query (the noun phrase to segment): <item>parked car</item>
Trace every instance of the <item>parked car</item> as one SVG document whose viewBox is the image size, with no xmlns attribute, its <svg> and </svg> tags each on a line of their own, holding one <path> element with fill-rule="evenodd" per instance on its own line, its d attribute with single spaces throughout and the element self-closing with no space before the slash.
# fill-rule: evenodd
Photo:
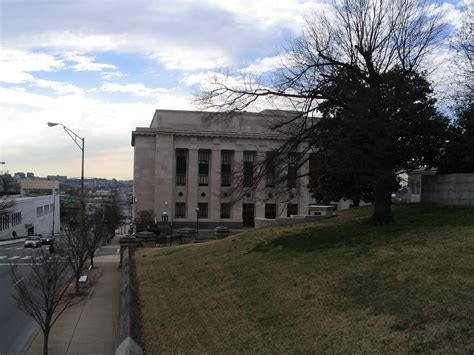
<svg viewBox="0 0 474 355">
<path fill-rule="evenodd" d="M 38 236 L 28 236 L 24 243 L 24 247 L 27 248 L 36 248 L 41 247 L 42 243 L 41 238 Z"/>
<path fill-rule="evenodd" d="M 46 235 L 41 235 L 40 237 L 42 245 L 49 245 L 53 243 L 54 239 L 54 237 L 52 235 L 48 234 Z"/>
</svg>

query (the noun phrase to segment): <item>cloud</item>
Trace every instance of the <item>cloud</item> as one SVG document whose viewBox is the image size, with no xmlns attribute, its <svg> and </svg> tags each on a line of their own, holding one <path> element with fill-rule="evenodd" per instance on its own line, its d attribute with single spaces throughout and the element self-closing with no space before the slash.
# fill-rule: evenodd
<svg viewBox="0 0 474 355">
<path fill-rule="evenodd" d="M 95 57 L 84 56 L 86 55 L 81 55 L 77 53 L 66 53 L 63 60 L 77 63 L 71 66 L 70 66 L 73 70 L 78 71 L 101 71 L 105 69 L 117 69 L 115 65 L 110 64 L 98 63 L 94 62 Z"/>
<path fill-rule="evenodd" d="M 48 80 L 36 79 L 31 79 L 30 82 L 32 86 L 36 86 L 41 88 L 45 88 L 52 89 L 56 93 L 60 95 L 72 94 L 76 94 L 81 95 L 85 92 L 85 90 L 72 84 L 68 83 Z"/>
<path fill-rule="evenodd" d="M 53 71 L 58 70 L 64 67 L 63 61 L 50 54 L 42 53 L 32 53 L 19 50 L 3 48 L 0 52 L 0 82 L 19 84 L 17 83 L 22 83 L 33 78 L 30 72 L 48 71 Z"/>
<path fill-rule="evenodd" d="M 113 93 L 132 93 L 138 96 L 152 96 L 157 95 L 164 94 L 168 93 L 168 89 L 162 88 L 147 88 L 144 84 L 140 83 L 132 83 L 123 85 L 116 83 L 104 83 L 101 88 L 103 91 Z"/>
<path fill-rule="evenodd" d="M 289 56 L 288 54 L 279 55 L 270 57 L 266 57 L 258 60 L 244 68 L 239 70 L 243 73 L 257 74 L 257 75 L 272 71 L 276 69 L 284 67 L 285 63 L 287 63 Z"/>
</svg>

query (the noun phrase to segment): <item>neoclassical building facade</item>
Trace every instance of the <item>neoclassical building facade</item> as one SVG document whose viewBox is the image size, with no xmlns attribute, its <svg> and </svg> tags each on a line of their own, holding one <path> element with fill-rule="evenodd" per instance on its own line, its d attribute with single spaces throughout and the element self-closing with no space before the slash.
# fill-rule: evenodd
<svg viewBox="0 0 474 355">
<path fill-rule="evenodd" d="M 198 217 L 200 226 L 210 228 L 217 226 L 227 226 L 231 228 L 239 228 L 243 226 L 252 226 L 255 218 L 272 218 L 294 214 L 306 214 L 308 205 L 313 202 L 308 191 L 308 176 L 300 172 L 292 171 L 293 180 L 284 194 L 277 192 L 273 177 L 267 172 L 267 177 L 256 182 L 251 181 L 254 167 L 258 162 L 263 160 L 285 141 L 285 137 L 266 128 L 265 122 L 285 113 L 281 111 L 271 111 L 267 110 L 257 113 L 244 112 L 217 119 L 210 119 L 209 113 L 196 111 L 156 110 L 149 128 L 138 127 L 132 133 L 132 144 L 134 151 L 134 218 L 138 217 L 141 211 L 149 212 L 159 221 L 164 214 L 177 226 L 194 226 Z M 247 186 L 246 191 L 237 201 L 235 198 L 236 184 Z M 274 166 L 274 174 L 278 174 L 278 167 Z M 242 179 L 237 181 L 240 170 Z M 306 165 L 299 169 L 307 169 Z"/>
</svg>

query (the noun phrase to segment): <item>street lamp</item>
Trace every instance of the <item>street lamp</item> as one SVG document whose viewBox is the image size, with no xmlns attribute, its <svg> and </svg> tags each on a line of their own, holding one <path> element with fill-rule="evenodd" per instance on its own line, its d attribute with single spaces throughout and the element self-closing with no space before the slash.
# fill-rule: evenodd
<svg viewBox="0 0 474 355">
<path fill-rule="evenodd" d="M 196 239 L 200 238 L 199 237 L 199 224 L 198 226 L 199 220 L 199 214 L 200 210 L 199 207 L 195 209 L 196 213 Z"/>
<path fill-rule="evenodd" d="M 82 153 L 81 174 L 81 199 L 82 217 L 83 229 L 85 226 L 85 215 L 84 192 L 84 152 L 85 138 L 78 135 L 70 129 L 61 123 L 47 122 L 48 127 L 53 127 L 58 125 L 63 127 L 65 131 L 71 138 L 77 146 L 78 146 Z"/>
</svg>

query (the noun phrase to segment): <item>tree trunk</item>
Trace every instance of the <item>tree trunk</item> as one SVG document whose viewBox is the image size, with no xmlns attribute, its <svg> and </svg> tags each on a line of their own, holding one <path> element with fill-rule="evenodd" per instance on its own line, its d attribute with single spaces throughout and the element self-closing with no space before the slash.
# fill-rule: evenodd
<svg viewBox="0 0 474 355">
<path fill-rule="evenodd" d="M 76 273 L 75 281 L 76 295 L 79 295 L 80 291 L 79 279 L 81 275 Z"/>
<path fill-rule="evenodd" d="M 387 181 L 381 181 L 377 183 L 375 187 L 374 206 L 374 211 L 372 216 L 369 222 L 374 225 L 380 225 L 387 224 L 393 222 L 393 218 L 391 208 L 391 201 L 392 185 L 389 180 Z"/>
<path fill-rule="evenodd" d="M 90 255 L 90 264 L 91 268 L 94 268 L 94 261 L 93 263 L 94 257 L 94 252 L 91 252 Z"/>
<path fill-rule="evenodd" d="M 48 355 L 48 349 L 49 333 L 50 329 L 45 329 L 43 332 L 44 337 L 43 342 L 43 355 Z"/>
</svg>

